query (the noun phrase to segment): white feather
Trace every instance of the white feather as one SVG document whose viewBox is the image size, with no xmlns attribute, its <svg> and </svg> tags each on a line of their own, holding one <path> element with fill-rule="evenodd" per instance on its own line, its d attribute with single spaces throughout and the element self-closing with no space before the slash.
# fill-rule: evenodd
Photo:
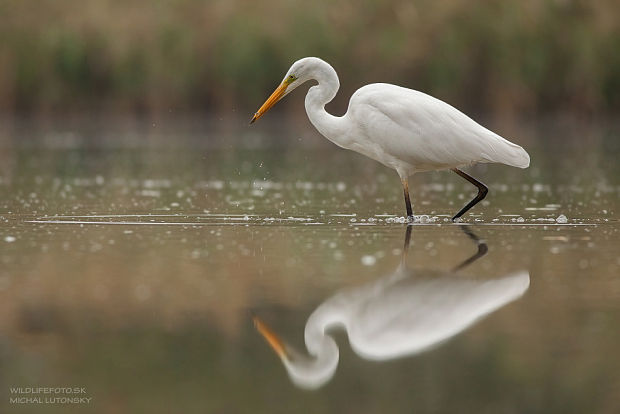
<svg viewBox="0 0 620 414">
<path fill-rule="evenodd" d="M 478 162 L 496 162 L 522 168 L 529 166 L 529 156 L 522 147 L 512 143 L 482 126 L 455 108 L 440 100 L 421 92 L 389 84 L 371 84 L 358 89 L 351 98 L 348 111 L 345 117 L 352 128 L 351 135 L 352 144 L 351 148 L 398 170 L 404 170 L 408 175 L 416 172 L 451 168 L 468 165 Z"/>
</svg>

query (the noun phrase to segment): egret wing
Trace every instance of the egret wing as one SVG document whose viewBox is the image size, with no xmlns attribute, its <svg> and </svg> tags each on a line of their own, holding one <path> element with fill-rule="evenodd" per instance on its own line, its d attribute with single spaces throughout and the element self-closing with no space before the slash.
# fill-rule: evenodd
<svg viewBox="0 0 620 414">
<path fill-rule="evenodd" d="M 477 123 L 457 109 L 442 101 L 421 92 L 388 84 L 372 84 L 358 90 L 352 97 L 349 108 L 349 112 L 359 126 L 366 147 L 376 145 L 385 153 L 397 160 L 404 160 L 418 170 L 440 169 L 471 164 L 477 162 L 498 162 L 523 168 L 529 165 L 529 156 L 521 147 L 508 141 Z"/>
</svg>

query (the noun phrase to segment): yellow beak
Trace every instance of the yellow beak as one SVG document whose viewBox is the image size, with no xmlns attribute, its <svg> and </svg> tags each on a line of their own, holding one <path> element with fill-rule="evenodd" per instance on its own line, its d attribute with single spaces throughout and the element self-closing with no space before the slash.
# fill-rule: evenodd
<svg viewBox="0 0 620 414">
<path fill-rule="evenodd" d="M 284 81 L 271 95 L 259 109 L 254 115 L 250 123 L 251 124 L 257 120 L 273 106 L 282 98 L 288 86 Z"/>
<path fill-rule="evenodd" d="M 263 336 L 268 343 L 280 358 L 285 359 L 288 357 L 285 344 L 282 341 L 275 333 L 256 316 L 253 317 L 254 324 L 259 333 Z"/>
</svg>

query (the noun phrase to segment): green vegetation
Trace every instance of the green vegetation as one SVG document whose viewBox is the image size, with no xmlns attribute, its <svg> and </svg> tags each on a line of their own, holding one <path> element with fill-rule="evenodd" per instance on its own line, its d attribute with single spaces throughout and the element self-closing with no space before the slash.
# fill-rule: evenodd
<svg viewBox="0 0 620 414">
<path fill-rule="evenodd" d="M 175 0 L 151 2 L 103 0 L 81 3 L 68 0 L 0 0 L 0 111 L 45 111 L 96 110 L 165 112 L 178 109 L 198 109 L 228 113 L 234 110 L 253 111 L 268 95 L 295 59 L 313 54 L 322 57 L 334 65 L 342 79 L 343 94 L 336 99 L 344 106 L 351 91 L 366 83 L 380 81 L 396 83 L 426 91 L 472 111 L 489 112 L 501 115 L 528 115 L 552 111 L 569 111 L 585 114 L 620 110 L 620 13 L 615 0 L 589 0 L 428 1 L 284 1 Z"/>
</svg>

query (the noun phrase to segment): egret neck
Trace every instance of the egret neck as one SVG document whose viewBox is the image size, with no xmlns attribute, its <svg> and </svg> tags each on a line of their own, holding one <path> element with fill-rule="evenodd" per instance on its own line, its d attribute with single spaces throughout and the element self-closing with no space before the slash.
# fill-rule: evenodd
<svg viewBox="0 0 620 414">
<path fill-rule="evenodd" d="M 305 106 L 307 114 L 311 122 L 320 133 L 335 144 L 341 147 L 347 148 L 350 141 L 345 122 L 344 117 L 337 117 L 332 115 L 325 110 L 325 105 L 333 100 L 340 86 L 338 77 L 336 72 L 332 66 L 323 61 L 319 61 L 313 66 L 310 77 L 318 82 L 318 84 L 310 88 L 305 99 Z"/>
</svg>

